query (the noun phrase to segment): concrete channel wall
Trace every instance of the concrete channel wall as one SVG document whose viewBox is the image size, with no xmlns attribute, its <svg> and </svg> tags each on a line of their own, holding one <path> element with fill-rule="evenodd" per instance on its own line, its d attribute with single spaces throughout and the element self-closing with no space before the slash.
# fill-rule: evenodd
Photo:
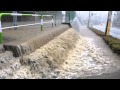
<svg viewBox="0 0 120 90">
<path fill-rule="evenodd" d="M 24 55 L 30 54 L 30 53 L 35 51 L 37 49 L 49 42 L 49 41 L 53 39 L 57 36 L 64 32 L 65 31 L 70 27 L 66 25 L 64 26 L 63 24 L 62 26 L 56 27 L 52 30 L 51 30 L 44 32 L 43 30 L 44 33 L 31 37 L 30 39 L 25 41 L 26 42 L 22 42 L 19 44 L 14 45 L 13 43 L 11 44 L 4 44 L 3 46 L 5 50 L 8 50 L 13 52 L 15 54 L 12 54 L 16 57 L 18 57 Z M 18 42 L 17 39 L 16 42 Z M 23 39 L 25 39 L 24 37 Z M 34 33 L 35 35 L 35 32 Z"/>
</svg>

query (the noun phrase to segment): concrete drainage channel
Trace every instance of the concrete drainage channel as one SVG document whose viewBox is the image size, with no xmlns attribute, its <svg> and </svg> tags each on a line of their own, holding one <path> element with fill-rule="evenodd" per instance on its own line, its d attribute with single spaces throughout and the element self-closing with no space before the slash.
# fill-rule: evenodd
<svg viewBox="0 0 120 90">
<path fill-rule="evenodd" d="M 103 43 L 101 39 L 96 37 L 95 35 L 89 32 L 91 31 L 85 28 L 81 29 L 85 31 L 79 32 L 79 33 L 76 31 L 80 31 L 80 27 L 76 27 L 76 23 L 78 22 L 73 22 L 72 25 L 75 26 L 71 28 L 67 26 L 63 28 L 52 31 L 53 30 L 48 30 L 51 32 L 46 33 L 46 32 L 39 35 L 41 32 L 38 31 L 38 37 L 36 34 L 32 32 L 32 34 L 28 33 L 31 35 L 33 34 L 33 38 L 28 37 L 28 38 L 27 42 L 22 41 L 22 43 L 12 44 L 15 41 L 3 45 L 6 51 L 2 50 L 3 53 L 0 54 L 0 78 L 3 79 L 68 79 L 85 78 L 89 76 L 100 75 L 104 73 L 110 73 L 114 71 L 112 70 L 118 70 L 120 67 L 119 57 L 112 55 L 113 53 L 112 54 L 109 50 L 101 47 L 96 47 L 96 41 L 99 45 L 98 41 L 100 41 L 100 43 Z M 83 35 L 87 36 L 87 32 L 92 36 L 94 36 L 93 38 L 85 37 Z M 110 53 L 106 54 L 106 51 L 110 52 Z M 94 42 L 94 38 L 98 40 L 95 41 Z M 21 37 L 22 36 L 18 37 L 21 38 Z"/>
<path fill-rule="evenodd" d="M 62 33 L 54 38 L 44 45 L 34 51 L 34 47 L 35 48 L 38 46 L 33 47 L 33 53 L 31 49 L 30 52 L 28 52 L 26 51 L 22 57 L 13 57 L 13 53 L 10 51 L 5 51 L 4 53 L 0 54 L 0 78 L 5 79 L 74 79 L 79 78 L 83 79 L 89 76 L 91 76 L 100 75 L 104 73 L 110 73 L 120 68 L 120 66 L 119 57 L 116 56 L 114 57 L 113 53 L 109 51 L 109 53 L 105 55 L 106 51 L 110 50 L 108 49 L 110 48 L 106 49 L 105 50 L 99 47 L 96 47 L 95 43 L 92 38 L 82 36 L 82 31 L 80 35 L 76 30 L 75 30 L 72 28 L 68 28 Z M 103 42 L 100 40 L 102 39 L 94 37 L 101 43 Z M 28 47 L 27 46 L 25 43 L 21 45 Z M 84 28 L 83 28 L 82 30 L 88 30 Z M 92 35 L 92 31 L 91 34 L 92 37 L 94 34 Z M 86 34 L 86 31 L 83 32 Z M 112 57 L 108 57 L 108 55 L 110 56 Z"/>
<path fill-rule="evenodd" d="M 64 58 L 67 56 L 67 52 L 74 47 L 74 43 L 76 42 L 77 38 L 76 34 L 74 32 L 72 35 L 72 31 L 68 29 L 70 28 L 67 26 L 64 28 L 53 31 L 51 31 L 42 35 L 36 37 L 30 40 L 19 45 L 3 45 L 4 49 L 5 50 L 0 50 L 2 51 L 0 55 L 0 78 L 4 79 L 11 78 L 17 79 L 30 78 L 42 78 L 46 77 L 49 78 L 51 77 L 47 77 L 48 74 L 46 74 L 39 68 L 45 69 L 47 73 L 52 70 L 49 70 L 59 66 L 61 63 L 63 59 L 60 57 L 64 56 L 66 56 L 62 58 Z M 35 56 L 40 58 L 31 57 L 32 54 L 36 55 L 37 53 L 35 54 L 33 53 L 42 48 L 44 50 L 39 52 L 39 56 Z M 34 58 L 33 60 L 28 57 Z M 68 30 L 69 33 L 65 32 Z M 61 45 L 63 48 L 60 49 Z M 42 72 L 44 74 L 39 74 Z M 29 73 L 30 74 L 25 74 L 25 73 Z M 71 34 L 71 38 L 70 36 L 69 34 Z M 46 54 L 44 53 L 48 53 L 48 55 Z M 43 68 L 42 66 L 43 63 Z M 28 75 L 30 76 L 25 76 Z M 42 75 L 44 76 L 39 76 Z M 47 44 L 48 43 L 50 44 Z M 57 51 L 54 51 L 55 50 Z M 60 56 L 61 55 L 63 56 Z"/>
<path fill-rule="evenodd" d="M 14 45 L 10 44 L 12 45 L 7 44 L 3 44 L 3 46 L 6 52 L 7 51 L 12 51 L 14 56 L 16 57 L 20 57 L 21 56 L 30 54 L 30 53 L 35 51 L 37 49 L 41 47 L 53 39 L 57 36 L 59 35 L 68 29 L 69 28 L 67 25 L 63 27 L 52 31 L 52 30 L 42 34 L 43 35 L 37 36 L 29 40 L 18 45 Z"/>
</svg>

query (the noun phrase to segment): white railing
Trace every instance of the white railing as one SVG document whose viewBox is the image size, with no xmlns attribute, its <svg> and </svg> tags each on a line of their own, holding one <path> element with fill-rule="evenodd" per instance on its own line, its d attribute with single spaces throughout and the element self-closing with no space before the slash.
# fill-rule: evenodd
<svg viewBox="0 0 120 90">
<path fill-rule="evenodd" d="M 53 16 L 54 15 L 44 15 L 32 14 L 28 14 L 14 13 L 0 13 L 0 43 L 4 42 L 3 41 L 3 37 L 2 30 L 4 29 L 8 29 L 13 28 L 22 27 L 29 26 L 36 25 L 40 24 L 41 30 L 43 30 L 43 24 L 46 23 L 52 23 L 52 27 L 54 23 Z M 40 23 L 28 24 L 24 25 L 12 26 L 6 27 L 2 27 L 1 22 L 1 20 L 3 16 L 35 16 L 36 17 L 37 16 L 41 18 Z M 51 21 L 47 22 L 43 22 L 43 17 L 52 17 Z"/>
</svg>

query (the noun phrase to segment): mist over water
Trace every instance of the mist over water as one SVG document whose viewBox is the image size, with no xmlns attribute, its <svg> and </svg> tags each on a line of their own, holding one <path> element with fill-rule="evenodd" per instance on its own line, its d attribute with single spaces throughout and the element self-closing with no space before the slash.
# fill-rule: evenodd
<svg viewBox="0 0 120 90">
<path fill-rule="evenodd" d="M 80 28 L 82 25 L 76 16 L 75 18 L 71 24 L 73 26 L 71 27 L 78 31 L 80 31 Z"/>
</svg>

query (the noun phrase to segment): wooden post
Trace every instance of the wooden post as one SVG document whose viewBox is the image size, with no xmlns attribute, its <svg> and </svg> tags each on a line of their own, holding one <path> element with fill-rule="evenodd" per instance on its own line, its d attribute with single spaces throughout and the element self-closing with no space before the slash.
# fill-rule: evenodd
<svg viewBox="0 0 120 90">
<path fill-rule="evenodd" d="M 56 25 L 56 21 L 57 17 L 56 19 L 56 13 L 55 16 L 55 27 Z"/>
<path fill-rule="evenodd" d="M 54 20 L 52 15 L 52 28 L 54 24 Z"/>
<path fill-rule="evenodd" d="M 109 11 L 108 13 L 108 17 L 106 27 L 105 36 L 110 35 L 111 22 L 112 15 L 112 11 Z"/>
</svg>

